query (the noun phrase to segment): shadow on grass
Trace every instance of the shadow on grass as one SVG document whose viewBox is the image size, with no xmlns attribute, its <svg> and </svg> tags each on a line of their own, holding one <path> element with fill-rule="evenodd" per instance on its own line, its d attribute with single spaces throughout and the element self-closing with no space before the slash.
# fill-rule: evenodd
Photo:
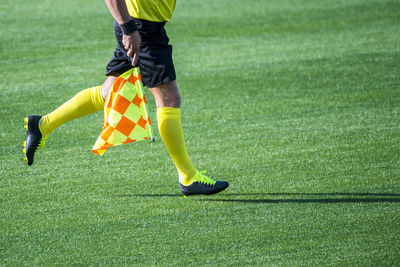
<svg viewBox="0 0 400 267">
<path fill-rule="evenodd" d="M 125 195 L 117 195 L 120 197 L 182 197 L 182 194 L 127 194 Z"/>
<path fill-rule="evenodd" d="M 198 198 L 197 200 L 202 201 L 225 202 L 248 203 L 267 203 L 271 204 L 288 203 L 323 203 L 321 204 L 335 203 L 400 203 L 400 194 L 388 193 L 342 193 L 339 192 L 335 193 L 242 193 L 222 193 L 216 197 L 206 197 Z M 182 197 L 182 194 L 130 194 L 128 195 L 120 195 L 120 197 Z M 280 197 L 277 199 L 272 197 Z"/>
</svg>

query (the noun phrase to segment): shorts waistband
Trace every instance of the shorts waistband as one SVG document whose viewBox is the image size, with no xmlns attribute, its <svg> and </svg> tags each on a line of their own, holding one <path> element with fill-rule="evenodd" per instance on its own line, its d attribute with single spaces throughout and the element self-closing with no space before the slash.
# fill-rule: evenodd
<svg viewBox="0 0 400 267">
<path fill-rule="evenodd" d="M 135 21 L 137 24 L 150 25 L 156 25 L 163 26 L 167 23 L 165 22 L 158 22 L 150 21 L 146 20 L 133 17 L 132 17 Z"/>
</svg>

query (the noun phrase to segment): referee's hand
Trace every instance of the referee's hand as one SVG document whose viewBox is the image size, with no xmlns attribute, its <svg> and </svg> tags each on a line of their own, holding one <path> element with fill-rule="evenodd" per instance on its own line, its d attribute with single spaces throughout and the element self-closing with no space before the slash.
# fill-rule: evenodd
<svg viewBox="0 0 400 267">
<path fill-rule="evenodd" d="M 137 30 L 132 33 L 127 35 L 123 35 L 122 42 L 126 51 L 127 51 L 127 55 L 130 57 L 133 57 L 132 66 L 135 66 L 137 62 L 140 49 L 141 42 L 141 38 Z"/>
</svg>

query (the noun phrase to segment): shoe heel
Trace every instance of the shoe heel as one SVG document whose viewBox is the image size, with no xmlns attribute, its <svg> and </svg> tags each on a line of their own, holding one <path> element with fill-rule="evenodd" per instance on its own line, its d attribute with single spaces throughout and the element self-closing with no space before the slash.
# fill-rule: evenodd
<svg viewBox="0 0 400 267">
<path fill-rule="evenodd" d="M 25 126 L 24 124 L 24 129 L 28 130 L 28 118 L 26 118 L 28 117 L 24 118 Z"/>
</svg>

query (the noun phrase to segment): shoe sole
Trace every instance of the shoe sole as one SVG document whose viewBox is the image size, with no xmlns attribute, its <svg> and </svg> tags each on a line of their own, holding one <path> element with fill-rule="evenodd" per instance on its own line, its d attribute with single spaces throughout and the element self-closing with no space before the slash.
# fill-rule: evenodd
<svg viewBox="0 0 400 267">
<path fill-rule="evenodd" d="M 183 198 L 187 199 L 189 197 L 193 197 L 197 195 L 195 194 L 193 195 L 183 195 Z M 207 196 L 211 196 L 212 197 L 216 195 L 217 194 L 212 194 L 208 195 L 196 194 L 198 195 Z M 217 193 L 219 193 L 223 191 L 223 190 L 219 192 Z"/>
<path fill-rule="evenodd" d="M 188 198 L 190 196 L 202 195 L 205 196 L 213 196 L 222 192 L 228 188 L 229 187 L 229 183 L 228 186 L 217 192 L 210 194 L 203 194 L 199 193 L 197 194 L 185 194 L 185 193 L 181 191 L 182 194 L 184 198 Z"/>
</svg>

